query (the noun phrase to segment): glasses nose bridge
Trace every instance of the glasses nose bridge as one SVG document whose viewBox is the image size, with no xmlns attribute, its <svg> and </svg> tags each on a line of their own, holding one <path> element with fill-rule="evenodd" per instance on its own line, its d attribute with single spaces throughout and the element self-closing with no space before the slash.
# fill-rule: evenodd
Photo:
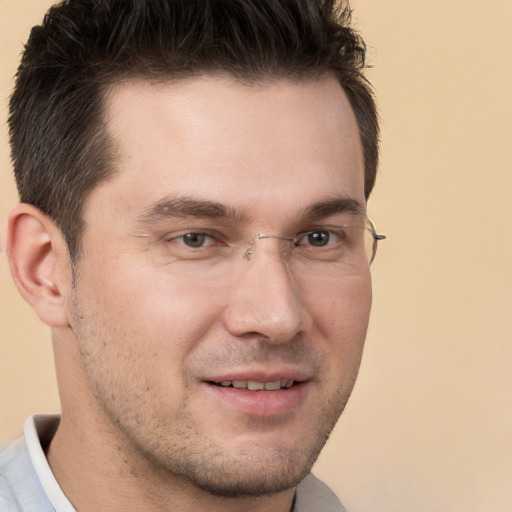
<svg viewBox="0 0 512 512">
<path fill-rule="evenodd" d="M 276 235 L 271 235 L 263 233 L 256 233 L 251 239 L 248 244 L 249 246 L 244 253 L 244 257 L 247 261 L 251 261 L 255 253 L 257 244 L 258 241 L 264 239 L 272 239 L 281 242 L 284 248 L 282 254 L 284 256 L 288 256 L 290 252 L 291 248 L 295 242 L 295 238 L 291 237 L 284 237 Z"/>
</svg>

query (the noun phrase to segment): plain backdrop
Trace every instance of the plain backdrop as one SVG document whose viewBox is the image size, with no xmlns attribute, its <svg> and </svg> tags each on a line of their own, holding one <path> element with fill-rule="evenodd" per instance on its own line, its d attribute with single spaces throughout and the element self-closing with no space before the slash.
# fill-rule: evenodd
<svg viewBox="0 0 512 512">
<path fill-rule="evenodd" d="M 374 307 L 360 377 L 348 406 L 314 471 L 334 488 L 351 512 L 512 512 L 512 227 L 512 0 L 358 0 L 352 2 L 356 25 L 363 31 L 369 47 L 370 68 L 366 74 L 375 86 L 382 120 L 382 157 L 380 175 L 368 209 L 379 230 L 388 235 L 374 263 Z M 59 410 L 49 332 L 22 301 L 12 285 L 3 249 L 5 218 L 16 197 L 7 144 L 7 100 L 23 42 L 31 26 L 39 22 L 50 0 L 0 0 L 0 216 L 2 227 L 0 259 L 0 441 L 6 442 L 20 433 L 25 418 L 34 412 Z"/>
</svg>

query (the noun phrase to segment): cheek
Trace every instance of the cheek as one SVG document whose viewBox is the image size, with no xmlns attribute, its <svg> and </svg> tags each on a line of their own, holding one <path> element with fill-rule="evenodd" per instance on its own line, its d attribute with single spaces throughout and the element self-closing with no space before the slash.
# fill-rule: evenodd
<svg viewBox="0 0 512 512">
<path fill-rule="evenodd" d="M 367 329 L 372 300 L 371 278 L 369 272 L 359 276 L 341 279 L 332 278 L 328 281 L 323 283 L 322 287 L 316 288 L 310 285 L 304 291 L 306 306 L 313 316 L 316 325 L 324 337 L 332 341 L 342 340 L 347 344 L 359 345 L 364 339 Z"/>
<path fill-rule="evenodd" d="M 132 263 L 120 261 L 116 267 L 104 268 L 100 275 L 96 275 L 89 279 L 83 275 L 81 281 L 85 287 L 82 294 L 89 305 L 103 319 L 102 323 L 108 330 L 117 332 L 115 339 L 110 342 L 122 342 L 121 350 L 146 351 L 159 357 L 168 364 L 170 360 L 183 359 L 209 332 L 215 324 L 215 320 L 220 317 L 217 297 L 211 290 L 206 293 L 204 287 L 198 287 L 196 280 L 192 283 L 181 276 L 159 270 L 145 268 L 140 262 Z"/>
<path fill-rule="evenodd" d="M 323 351 L 329 364 L 329 381 L 337 383 L 339 392 L 343 394 L 352 387 L 359 368 L 367 330 L 372 299 L 370 274 L 340 282 L 332 281 L 330 285 L 309 294 L 309 305 L 318 334 L 316 343 L 321 343 Z"/>
</svg>

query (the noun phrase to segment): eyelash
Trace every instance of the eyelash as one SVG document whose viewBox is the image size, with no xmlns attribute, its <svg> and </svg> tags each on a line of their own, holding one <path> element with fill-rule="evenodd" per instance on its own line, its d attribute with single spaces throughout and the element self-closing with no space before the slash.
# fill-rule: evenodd
<svg viewBox="0 0 512 512">
<path fill-rule="evenodd" d="M 336 230 L 324 228 L 318 228 L 320 229 L 315 229 L 303 232 L 298 233 L 295 237 L 297 241 L 296 245 L 302 245 L 298 243 L 304 239 L 314 234 L 322 233 L 326 233 L 329 235 L 328 244 L 326 245 L 316 246 L 313 244 L 308 244 L 308 246 L 313 247 L 328 247 L 333 245 L 337 242 L 329 243 L 332 237 L 338 238 L 337 243 L 344 238 L 344 234 L 338 229 Z"/>
<path fill-rule="evenodd" d="M 200 248 L 209 247 L 215 245 L 223 245 L 218 242 L 215 237 L 207 233 L 199 232 L 190 232 L 185 234 L 174 237 L 168 241 L 175 242 L 180 240 L 184 240 L 183 241 L 182 245 L 193 248 Z M 195 247 L 193 245 L 189 245 L 185 243 L 185 238 L 190 236 L 190 240 L 193 242 L 192 237 L 202 237 L 211 239 L 212 243 L 206 245 L 202 244 Z"/>
</svg>

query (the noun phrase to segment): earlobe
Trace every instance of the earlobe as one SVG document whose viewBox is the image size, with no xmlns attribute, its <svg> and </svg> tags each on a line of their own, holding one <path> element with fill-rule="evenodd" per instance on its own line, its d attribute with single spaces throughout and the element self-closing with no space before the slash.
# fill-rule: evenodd
<svg viewBox="0 0 512 512">
<path fill-rule="evenodd" d="M 17 288 L 22 296 L 34 309 L 41 320 L 51 327 L 65 327 L 69 325 L 65 304 L 71 285 L 71 271 L 67 247 L 60 231 L 53 221 L 32 205 L 21 203 L 13 208 L 8 220 L 7 243 L 6 251 L 12 275 Z"/>
</svg>

